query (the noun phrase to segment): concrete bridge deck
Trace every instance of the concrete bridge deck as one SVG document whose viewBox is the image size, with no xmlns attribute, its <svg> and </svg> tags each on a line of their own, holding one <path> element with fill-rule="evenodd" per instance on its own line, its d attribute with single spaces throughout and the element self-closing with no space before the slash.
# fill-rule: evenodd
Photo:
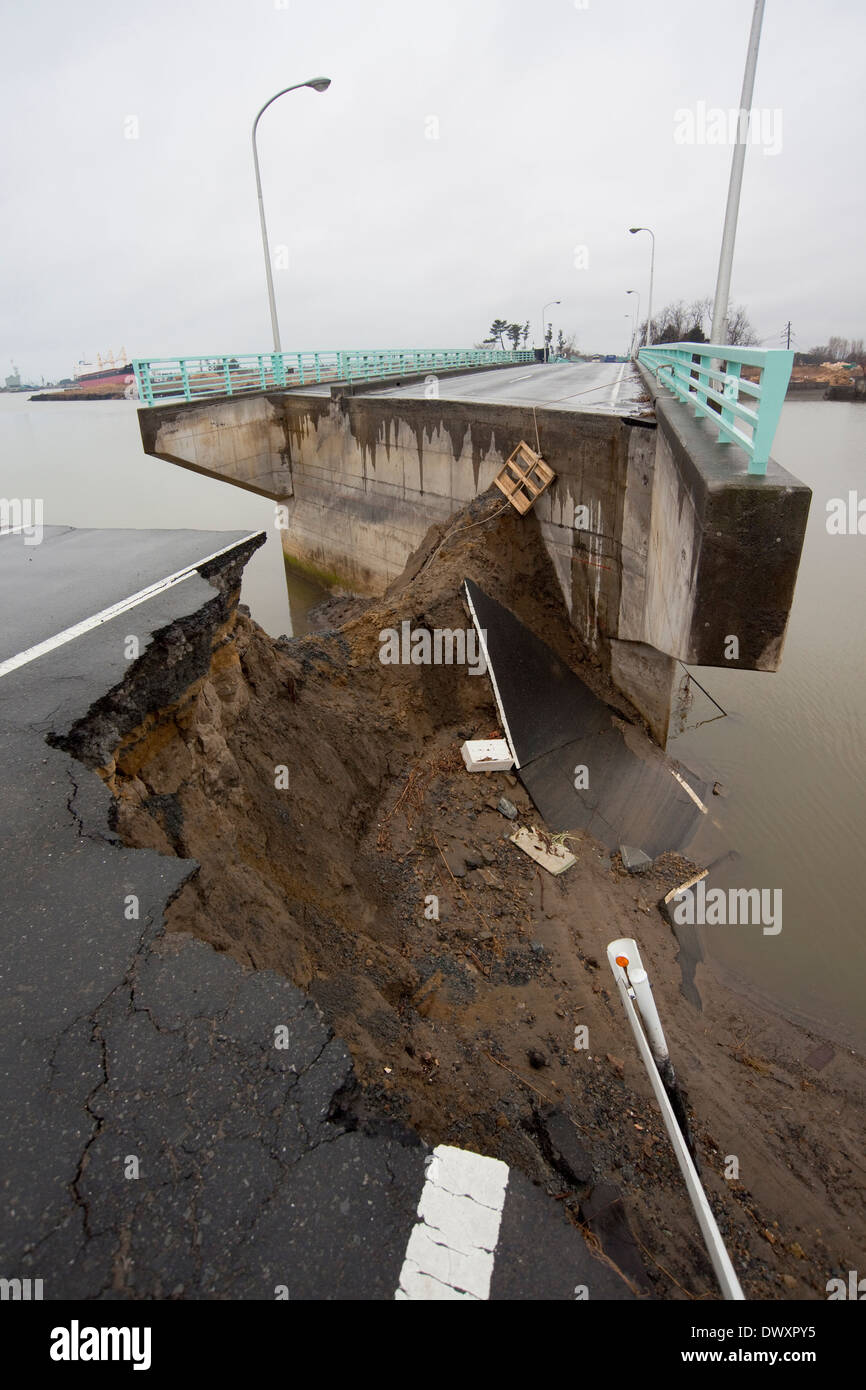
<svg viewBox="0 0 866 1390">
<path fill-rule="evenodd" d="M 632 363 L 587 362 L 583 363 L 524 364 L 492 370 L 477 370 L 459 374 L 435 376 L 437 399 L 520 405 L 532 405 L 568 411 L 601 411 L 626 415 L 652 411 L 651 402 L 638 372 Z M 383 385 L 372 388 L 380 398 L 429 399 L 424 379 L 400 386 Z M 320 387 L 297 388 L 304 394 L 331 395 L 336 388 L 324 383 Z"/>
</svg>

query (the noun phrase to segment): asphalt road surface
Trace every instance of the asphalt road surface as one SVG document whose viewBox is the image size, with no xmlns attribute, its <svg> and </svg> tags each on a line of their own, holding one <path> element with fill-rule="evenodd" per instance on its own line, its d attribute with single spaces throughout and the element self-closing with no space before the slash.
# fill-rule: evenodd
<svg viewBox="0 0 866 1390">
<path fill-rule="evenodd" d="M 352 1114 L 352 1060 L 311 999 L 275 973 L 250 971 L 196 939 L 163 931 L 165 905 L 197 867 L 194 862 L 124 847 L 109 826 L 110 794 L 96 774 L 55 744 L 100 702 L 107 757 L 118 738 L 106 692 L 130 689 L 129 635 L 137 635 L 155 701 L 169 680 L 192 678 L 209 657 L 212 632 L 224 618 L 218 591 L 196 568 L 211 556 L 208 574 L 242 564 L 262 537 L 215 533 L 79 532 L 54 527 L 34 546 L 21 535 L 0 535 L 0 565 L 9 630 L 0 665 L 0 827 L 4 849 L 0 1018 L 0 1278 L 43 1280 L 45 1299 L 626 1299 L 631 1290 L 609 1264 L 596 1258 L 554 1199 L 498 1160 L 453 1149 L 430 1151 L 416 1134 Z M 615 1194 L 599 1197 L 603 1220 Z"/>
<path fill-rule="evenodd" d="M 530 364 L 439 378 L 437 384 L 438 398 L 518 405 L 534 405 L 573 411 L 613 411 L 623 414 L 635 413 L 641 405 L 650 406 L 639 375 L 631 363 L 599 363 L 572 364 Z M 421 381 L 410 385 L 377 391 L 377 395 L 421 398 L 425 397 L 425 383 Z"/>
</svg>

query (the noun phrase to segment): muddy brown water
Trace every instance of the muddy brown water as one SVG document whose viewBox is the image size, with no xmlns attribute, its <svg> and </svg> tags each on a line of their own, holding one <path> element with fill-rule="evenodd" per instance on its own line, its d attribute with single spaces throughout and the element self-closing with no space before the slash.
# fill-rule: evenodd
<svg viewBox="0 0 866 1390">
<path fill-rule="evenodd" d="M 779 888 L 783 893 L 783 931 L 766 937 L 759 927 L 706 927 L 700 932 L 702 949 L 737 988 L 767 1000 L 828 1036 L 861 1048 L 866 1042 L 862 998 L 866 951 L 860 870 L 866 767 L 863 715 L 866 633 L 863 593 L 866 574 L 866 536 L 827 534 L 827 502 L 854 491 L 866 497 L 863 462 L 866 443 L 866 409 L 859 405 L 808 400 L 786 402 L 774 450 L 778 460 L 815 490 L 783 665 L 776 675 L 698 668 L 693 673 L 728 713 L 726 717 L 673 736 L 668 750 L 700 774 L 721 780 L 726 792 L 711 808 L 735 854 L 716 874 L 719 886 Z M 133 402 L 31 403 L 22 395 L 0 395 L 0 497 L 43 497 L 45 523 L 85 526 L 266 529 L 269 541 L 247 566 L 241 598 L 270 635 L 307 631 L 307 612 L 321 601 L 323 590 L 293 569 L 288 584 L 271 502 L 142 454 Z M 718 713 L 698 691 L 687 721 L 692 726 Z"/>
<path fill-rule="evenodd" d="M 864 736 L 864 696 L 866 689 L 866 535 L 827 533 L 828 503 L 854 492 L 866 499 L 866 408 L 855 404 L 815 401 L 786 402 L 773 450 L 777 460 L 814 490 L 792 613 L 780 671 L 770 674 L 695 667 L 694 674 L 728 714 L 670 739 L 669 752 L 698 771 L 720 779 L 727 794 L 711 807 L 735 853 L 713 876 L 718 886 L 782 890 L 782 932 L 765 936 L 759 926 L 707 926 L 700 933 L 705 954 L 723 968 L 733 986 L 778 1003 L 790 1016 L 862 1051 L 866 1038 L 863 979 L 866 972 L 866 922 L 861 871 L 866 810 L 866 743 Z M 688 722 L 711 719 L 718 712 L 697 692 Z M 689 854 L 699 858 L 699 844 Z"/>
</svg>

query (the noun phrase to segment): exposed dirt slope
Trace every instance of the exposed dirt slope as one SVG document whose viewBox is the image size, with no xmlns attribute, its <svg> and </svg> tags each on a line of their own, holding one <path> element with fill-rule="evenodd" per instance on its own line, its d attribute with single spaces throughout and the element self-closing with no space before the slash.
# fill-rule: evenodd
<svg viewBox="0 0 866 1390">
<path fill-rule="evenodd" d="M 681 997 L 676 943 L 655 903 L 690 867 L 667 855 L 649 878 L 633 878 L 590 837 L 573 837 L 576 866 L 552 880 L 507 841 L 515 826 L 495 808 L 503 793 L 517 805 L 521 824 L 539 823 L 523 790 L 503 774 L 466 774 L 458 753 L 461 741 L 498 732 L 489 680 L 458 667 L 381 665 L 379 632 L 409 618 L 414 627 L 467 628 L 459 584 L 468 575 L 530 625 L 627 719 L 640 723 L 580 650 L 532 517 L 522 520 L 487 496 L 452 521 L 449 541 L 435 529 L 383 599 L 339 605 L 340 628 L 295 641 L 272 641 L 241 612 L 218 645 L 207 678 L 130 734 L 102 773 L 117 795 L 117 826 L 128 843 L 193 858 L 202 866 L 170 908 L 169 928 L 195 934 L 253 967 L 280 970 L 311 992 L 353 1051 L 362 1093 L 340 1103 L 410 1121 L 428 1141 L 473 1146 L 516 1165 L 560 1196 L 575 1219 L 590 1226 L 632 1281 L 664 1298 L 716 1297 L 716 1284 L 607 968 L 604 948 L 612 937 L 636 935 L 653 975 L 678 1070 L 690 1098 L 708 1191 L 749 1298 L 823 1297 L 827 1278 L 858 1266 L 863 1192 L 861 1060 L 840 1054 L 820 1074 L 803 1064 L 815 1040 L 726 992 L 699 968 L 704 1014 Z M 630 1250 L 615 1219 L 620 1193 L 640 1248 Z M 739 1158 L 740 1181 L 722 1176 L 728 1154 Z M 575 1051 L 575 1027 L 588 1027 L 588 1047 Z"/>
</svg>

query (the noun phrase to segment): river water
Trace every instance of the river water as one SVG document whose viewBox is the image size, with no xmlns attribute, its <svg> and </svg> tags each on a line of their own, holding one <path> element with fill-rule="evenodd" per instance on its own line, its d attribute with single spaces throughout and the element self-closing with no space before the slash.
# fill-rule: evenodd
<svg viewBox="0 0 866 1390">
<path fill-rule="evenodd" d="M 285 567 L 273 502 L 144 454 L 139 434 L 136 403 L 125 401 L 70 402 L 29 402 L 26 393 L 0 394 L 0 498 L 41 498 L 44 502 L 44 524 L 95 527 L 266 531 L 267 543 L 252 557 L 243 574 L 242 597 L 258 623 L 273 636 L 306 632 L 306 611 L 326 595 L 312 582 Z"/>
<path fill-rule="evenodd" d="M 866 675 L 866 535 L 831 536 L 826 529 L 827 500 L 865 494 L 866 406 L 818 401 L 786 402 L 773 452 L 777 460 L 814 490 L 812 509 L 781 670 L 774 674 L 695 668 L 694 675 L 728 714 L 672 737 L 668 750 L 683 763 L 722 783 L 728 795 L 713 799 L 712 812 L 738 857 L 713 876 L 714 885 L 782 889 L 783 927 L 779 935 L 764 935 L 759 927 L 707 927 L 702 930 L 703 949 L 733 983 L 841 1042 L 866 1046 L 863 1000 L 866 965 L 866 923 L 860 878 L 866 817 L 866 743 L 863 712 Z M 267 531 L 268 542 L 252 559 L 244 574 L 242 600 L 272 636 L 306 631 L 305 612 L 323 596 L 317 586 L 285 567 L 271 502 L 143 454 L 134 402 L 30 403 L 24 394 L 0 397 L 0 497 L 42 497 L 45 524 L 135 528 L 154 527 Z M 699 695 L 688 717 L 692 725 L 718 712 Z"/>
<path fill-rule="evenodd" d="M 719 779 L 729 793 L 710 807 L 739 856 L 712 878 L 719 887 L 782 889 L 782 933 L 764 936 L 759 927 L 705 927 L 701 933 L 705 951 L 742 983 L 828 1036 L 861 1049 L 866 1041 L 866 916 L 862 879 L 866 800 L 866 534 L 829 535 L 827 501 L 854 493 L 866 498 L 866 406 L 820 401 L 786 401 L 772 452 L 777 461 L 814 490 L 808 527 L 780 671 L 771 674 L 694 667 L 695 676 L 727 712 L 727 717 L 671 738 L 668 752 L 696 770 Z M 697 697 L 694 708 L 705 719 L 718 712 Z"/>
</svg>

